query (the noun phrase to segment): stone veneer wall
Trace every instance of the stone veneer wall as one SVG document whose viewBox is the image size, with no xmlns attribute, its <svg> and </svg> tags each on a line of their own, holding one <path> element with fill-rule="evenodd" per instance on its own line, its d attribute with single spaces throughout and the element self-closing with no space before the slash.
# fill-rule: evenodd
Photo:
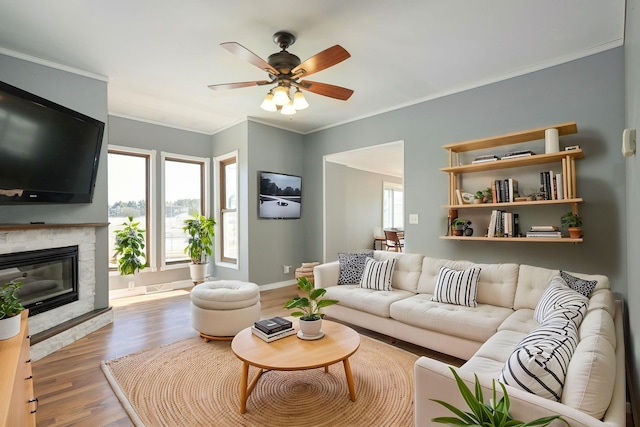
<svg viewBox="0 0 640 427">
<path fill-rule="evenodd" d="M 69 304 L 29 317 L 29 330 L 32 335 L 49 329 L 94 310 L 95 281 L 95 228 L 90 226 L 79 226 L 75 227 L 66 226 L 59 228 L 31 228 L 19 230 L 5 230 L 0 232 L 0 254 L 78 245 L 78 260 L 79 300 Z M 103 314 L 56 335 L 31 347 L 31 359 L 35 361 L 40 359 L 113 321 L 113 314 L 111 310 Z"/>
</svg>

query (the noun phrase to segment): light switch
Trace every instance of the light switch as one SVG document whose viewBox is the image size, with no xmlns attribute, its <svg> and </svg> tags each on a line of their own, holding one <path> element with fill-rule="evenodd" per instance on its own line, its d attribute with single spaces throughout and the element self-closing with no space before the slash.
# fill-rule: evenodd
<svg viewBox="0 0 640 427">
<path fill-rule="evenodd" d="M 419 218 L 418 214 L 410 214 L 409 217 L 409 223 L 412 224 L 418 224 L 419 222 Z"/>
</svg>

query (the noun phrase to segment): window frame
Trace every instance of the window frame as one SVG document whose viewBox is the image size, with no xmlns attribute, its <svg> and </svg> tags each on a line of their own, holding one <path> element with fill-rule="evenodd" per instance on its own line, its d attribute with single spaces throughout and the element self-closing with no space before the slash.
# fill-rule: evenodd
<svg viewBox="0 0 640 427">
<path fill-rule="evenodd" d="M 239 269 L 240 264 L 239 260 L 240 250 L 240 210 L 241 212 L 240 199 L 239 170 L 239 154 L 237 150 L 214 158 L 215 176 L 219 179 L 215 189 L 214 205 L 216 223 L 218 227 L 218 231 L 216 234 L 216 265 L 235 269 Z M 223 245 L 224 241 L 223 237 L 225 232 L 222 218 L 224 212 L 231 212 L 235 211 L 237 220 L 235 240 L 237 247 L 238 258 L 225 257 Z M 225 188 L 226 183 L 225 166 L 232 163 L 236 164 L 236 209 L 226 209 Z"/>
<path fill-rule="evenodd" d="M 183 268 L 185 264 L 191 262 L 185 253 L 185 257 L 175 260 L 167 261 L 166 256 L 166 225 L 165 221 L 166 209 L 165 191 L 166 171 L 166 161 L 171 161 L 188 163 L 201 165 L 200 183 L 201 187 L 200 206 L 201 215 L 210 216 L 209 204 L 210 174 L 210 158 L 206 157 L 191 156 L 187 155 L 161 151 L 161 171 L 160 194 L 160 213 L 159 217 L 160 241 L 160 267 L 161 271 L 177 268 Z"/>
<path fill-rule="evenodd" d="M 383 229 L 404 229 L 405 222 L 404 219 L 404 188 L 403 184 L 383 181 L 382 208 L 382 225 Z M 403 205 L 402 226 L 396 225 L 394 220 L 395 216 L 395 209 L 394 198 L 392 195 L 391 206 L 391 225 L 386 227 L 385 226 L 385 215 L 384 211 L 385 207 L 385 199 L 387 190 L 391 190 L 392 193 L 398 191 L 403 193 Z"/>
<path fill-rule="evenodd" d="M 155 241 L 157 223 L 156 218 L 156 206 L 154 197 L 156 184 L 155 180 L 156 160 L 156 150 L 149 150 L 122 146 L 109 144 L 107 151 L 107 159 L 109 154 L 126 155 L 128 156 L 139 157 L 146 159 L 145 165 L 146 171 L 146 182 L 145 197 L 146 201 L 145 220 L 145 251 L 148 267 L 141 271 L 157 271 L 157 257 Z M 118 272 L 117 267 L 112 267 L 109 262 L 108 272 Z"/>
</svg>

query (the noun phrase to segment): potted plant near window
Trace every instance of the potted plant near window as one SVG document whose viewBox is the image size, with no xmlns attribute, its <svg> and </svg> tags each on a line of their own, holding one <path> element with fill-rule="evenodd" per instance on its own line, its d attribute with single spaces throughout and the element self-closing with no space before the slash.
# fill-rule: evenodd
<svg viewBox="0 0 640 427">
<path fill-rule="evenodd" d="M 115 231 L 115 250 L 114 259 L 117 261 L 119 273 L 124 276 L 133 274 L 134 280 L 128 285 L 133 288 L 138 280 L 137 276 L 140 270 L 147 266 L 146 257 L 144 250 L 145 246 L 144 237 L 145 230 L 139 228 L 139 222 L 133 222 L 133 217 L 129 216 L 126 221 L 122 224 L 122 229 Z"/>
<path fill-rule="evenodd" d="M 561 220 L 561 227 L 567 229 L 571 238 L 578 238 L 582 237 L 582 220 L 580 216 L 576 213 L 570 212 L 565 213 L 567 214 L 562 215 Z"/>
<path fill-rule="evenodd" d="M 205 280 L 208 267 L 208 256 L 211 256 L 213 252 L 213 244 L 215 220 L 196 213 L 193 218 L 185 220 L 183 230 L 188 233 L 189 237 L 188 243 L 184 251 L 189 257 L 191 261 L 190 266 L 191 277 L 194 284 L 202 283 Z"/>
<path fill-rule="evenodd" d="M 321 308 L 336 304 L 339 300 L 325 299 L 321 298 L 326 294 L 326 289 L 322 288 L 315 288 L 309 279 L 305 277 L 300 277 L 297 284 L 299 289 L 307 294 L 302 297 L 298 296 L 293 298 L 286 302 L 284 307 L 287 309 L 296 309 L 300 310 L 291 313 L 292 316 L 300 318 L 299 325 L 301 334 L 298 337 L 305 339 L 316 339 L 320 338 L 324 335 L 321 330 L 323 314 L 321 312 Z"/>
<path fill-rule="evenodd" d="M 11 338 L 17 335 L 20 331 L 20 314 L 24 309 L 16 293 L 22 284 L 21 282 L 10 282 L 0 286 L 0 340 L 3 340 Z"/>
</svg>

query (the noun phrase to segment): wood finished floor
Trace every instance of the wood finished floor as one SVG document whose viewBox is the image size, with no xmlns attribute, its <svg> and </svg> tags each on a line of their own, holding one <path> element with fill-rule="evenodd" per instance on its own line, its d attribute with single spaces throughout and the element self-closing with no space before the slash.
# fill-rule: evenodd
<svg viewBox="0 0 640 427">
<path fill-rule="evenodd" d="M 114 310 L 114 322 L 62 349 L 38 361 L 33 363 L 34 391 L 39 400 L 37 415 L 37 426 L 85 426 L 89 427 L 106 426 L 133 426 L 105 378 L 100 366 L 100 362 L 149 349 L 199 335 L 191 326 L 189 290 L 177 290 L 163 293 L 113 300 L 111 304 Z M 262 318 L 288 315 L 288 311 L 282 308 L 285 301 L 296 295 L 296 286 L 261 292 Z M 394 345 L 418 355 L 433 357 L 458 366 L 460 360 L 397 340 Z M 354 326 L 360 333 L 390 343 L 389 338 Z"/>
</svg>

